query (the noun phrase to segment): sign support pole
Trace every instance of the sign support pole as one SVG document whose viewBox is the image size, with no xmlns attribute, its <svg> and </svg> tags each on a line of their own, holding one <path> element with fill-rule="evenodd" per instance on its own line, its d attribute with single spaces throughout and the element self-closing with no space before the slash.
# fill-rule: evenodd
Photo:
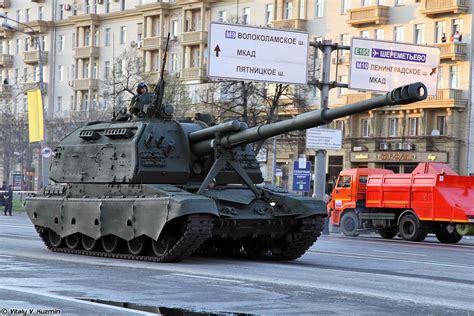
<svg viewBox="0 0 474 316">
<path fill-rule="evenodd" d="M 328 108 L 329 89 L 336 87 L 347 87 L 348 85 L 330 81 L 331 54 L 333 50 L 342 49 L 348 50 L 351 48 L 347 46 L 339 46 L 337 43 L 333 44 L 331 40 L 324 40 L 321 42 L 316 42 L 310 43 L 311 46 L 322 51 L 323 55 L 322 66 L 322 73 L 321 80 L 314 80 L 308 83 L 311 85 L 316 85 L 321 92 L 320 101 L 320 109 Z M 326 188 L 326 169 L 327 159 L 325 150 L 317 150 L 315 154 L 314 171 L 313 193 L 313 197 L 319 200 L 324 200 Z M 329 234 L 328 220 L 326 220 L 323 232 L 325 234 Z M 327 128 L 327 124 L 319 127 L 322 128 Z"/>
</svg>

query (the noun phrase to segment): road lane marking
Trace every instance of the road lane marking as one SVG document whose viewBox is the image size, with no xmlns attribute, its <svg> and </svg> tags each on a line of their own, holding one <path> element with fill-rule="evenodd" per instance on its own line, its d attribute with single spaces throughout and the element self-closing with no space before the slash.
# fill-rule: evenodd
<svg viewBox="0 0 474 316">
<path fill-rule="evenodd" d="M 468 265 L 463 265 L 457 264 L 441 263 L 426 261 L 409 260 L 391 257 L 379 257 L 367 255 L 354 254 L 344 253 L 329 252 L 317 251 L 308 251 L 307 253 L 322 255 L 333 256 L 346 257 L 364 259 L 368 259 L 382 261 L 395 261 L 407 263 L 423 264 L 437 266 L 450 267 L 466 269 L 474 269 L 474 266 Z"/>
<path fill-rule="evenodd" d="M 378 252 L 392 254 L 409 255 L 425 257 L 427 257 L 427 255 L 423 254 L 419 254 L 404 252 L 389 251 L 379 250 L 373 250 L 374 252 Z"/>
<path fill-rule="evenodd" d="M 215 281 L 219 281 L 235 283 L 240 283 L 238 284 L 245 283 L 242 281 L 229 279 L 221 278 L 210 277 L 194 275 L 193 274 L 175 273 L 170 273 L 173 275 L 185 277 L 194 278 L 211 280 Z"/>
<path fill-rule="evenodd" d="M 124 308 L 116 306 L 98 303 L 88 301 L 84 301 L 77 299 L 69 297 L 52 294 L 46 293 L 41 293 L 37 291 L 29 290 L 22 288 L 7 286 L 1 286 L 0 284 L 0 289 L 28 294 L 32 295 L 41 296 L 54 299 L 80 304 L 87 305 L 115 310 L 130 314 L 147 315 L 156 315 L 155 313 L 151 313 L 135 310 L 128 308 Z"/>
</svg>

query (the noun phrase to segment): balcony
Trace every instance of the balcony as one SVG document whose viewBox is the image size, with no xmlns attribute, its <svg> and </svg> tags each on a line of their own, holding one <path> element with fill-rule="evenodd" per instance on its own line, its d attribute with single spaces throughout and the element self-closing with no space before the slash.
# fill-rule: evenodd
<svg viewBox="0 0 474 316">
<path fill-rule="evenodd" d="M 10 97 L 12 93 L 11 86 L 7 84 L 0 84 L 0 96 L 3 97 Z"/>
<path fill-rule="evenodd" d="M 454 14 L 465 13 L 469 11 L 469 3 L 473 0 L 423 0 L 423 4 L 422 8 L 419 12 L 429 17 L 435 17 L 442 14 Z"/>
<path fill-rule="evenodd" d="M 207 80 L 207 67 L 205 66 L 203 67 L 195 67 L 183 69 L 181 72 L 181 79 L 187 81 L 196 80 L 203 81 Z"/>
<path fill-rule="evenodd" d="M 186 32 L 182 34 L 181 45 L 187 46 L 188 45 L 194 45 L 207 44 L 208 36 L 208 32 L 206 31 L 196 31 L 194 32 Z"/>
<path fill-rule="evenodd" d="M 39 85 L 38 82 L 26 82 L 20 84 L 22 90 L 26 93 L 30 90 L 32 90 L 36 88 L 38 88 Z M 43 82 L 43 85 L 42 94 L 47 94 L 48 84 Z"/>
<path fill-rule="evenodd" d="M 1 54 L 0 55 L 0 68 L 9 68 L 13 66 L 13 55 Z"/>
<path fill-rule="evenodd" d="M 23 26 L 23 32 L 30 34 L 34 33 L 35 34 L 48 33 L 51 24 L 46 21 L 42 20 L 35 20 L 30 22 L 24 23 L 29 26 Z"/>
<path fill-rule="evenodd" d="M 9 8 L 10 6 L 10 0 L 0 0 L 0 8 Z"/>
<path fill-rule="evenodd" d="M 24 63 L 26 64 L 35 65 L 33 64 L 38 64 L 40 60 L 40 55 L 39 51 L 26 51 L 28 52 L 23 52 L 24 56 Z M 48 53 L 47 51 L 43 51 L 41 55 L 41 60 L 43 64 L 49 63 L 48 62 Z"/>
<path fill-rule="evenodd" d="M 468 101 L 467 99 L 462 99 L 462 90 L 449 88 L 438 88 L 436 96 L 429 96 L 426 100 L 419 102 L 415 103 L 416 107 L 423 108 L 443 108 L 450 107 L 461 108 L 463 109 L 467 107 Z"/>
<path fill-rule="evenodd" d="M 10 29 L 5 28 L 0 26 L 0 39 L 11 39 L 13 36 L 14 31 Z"/>
<path fill-rule="evenodd" d="M 448 43 L 440 43 L 435 45 L 440 48 L 440 59 L 443 60 L 450 60 L 454 61 L 461 60 L 465 60 L 467 54 L 467 50 L 466 43 L 452 42 Z"/>
<path fill-rule="evenodd" d="M 374 6 L 369 6 L 360 8 L 348 9 L 349 15 L 349 20 L 347 21 L 350 26 L 357 27 L 364 26 L 369 24 L 373 24 L 378 25 L 387 23 L 389 18 L 389 6 L 376 5 Z"/>
<path fill-rule="evenodd" d="M 99 86 L 99 80 L 97 79 L 91 79 L 85 78 L 83 79 L 77 79 L 73 80 L 72 89 L 77 91 L 78 90 L 97 90 Z"/>
<path fill-rule="evenodd" d="M 297 30 L 306 31 L 306 20 L 302 19 L 285 19 L 281 20 L 274 20 L 272 23 L 274 28 L 287 29 L 293 29 Z"/>
<path fill-rule="evenodd" d="M 141 48 L 144 50 L 158 50 L 164 47 L 166 43 L 167 38 L 165 37 L 150 37 L 148 38 L 143 38 Z"/>
<path fill-rule="evenodd" d="M 74 50 L 74 58 L 79 59 L 88 59 L 92 57 L 93 58 L 99 58 L 100 53 L 100 49 L 99 47 L 91 46 L 86 46 L 84 47 L 76 47 Z"/>
</svg>

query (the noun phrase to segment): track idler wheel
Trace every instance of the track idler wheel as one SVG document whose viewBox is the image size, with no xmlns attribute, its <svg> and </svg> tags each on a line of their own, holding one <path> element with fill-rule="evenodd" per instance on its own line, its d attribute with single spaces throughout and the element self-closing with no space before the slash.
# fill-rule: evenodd
<svg viewBox="0 0 474 316">
<path fill-rule="evenodd" d="M 138 256 L 139 255 L 143 254 L 149 247 L 149 238 L 144 235 L 142 235 L 131 240 L 127 241 L 127 247 L 130 254 Z"/>
<path fill-rule="evenodd" d="M 176 238 L 175 238 L 170 234 L 164 231 L 160 234 L 160 235 L 157 241 L 153 240 L 152 243 L 152 250 L 155 256 L 164 259 L 175 243 L 176 242 Z"/>
<path fill-rule="evenodd" d="M 65 237 L 67 247 L 70 249 L 77 249 L 80 247 L 81 243 L 81 237 L 80 233 L 75 233 Z"/>
<path fill-rule="evenodd" d="M 56 248 L 60 248 L 62 245 L 64 241 L 64 239 L 52 229 L 49 229 L 48 234 L 48 240 L 52 247 Z"/>
</svg>

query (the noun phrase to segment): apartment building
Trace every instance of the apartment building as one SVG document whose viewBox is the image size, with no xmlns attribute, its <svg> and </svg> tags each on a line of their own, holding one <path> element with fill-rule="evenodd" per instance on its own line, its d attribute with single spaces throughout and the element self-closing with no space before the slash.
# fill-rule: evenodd
<svg viewBox="0 0 474 316">
<path fill-rule="evenodd" d="M 87 113 L 104 110 L 108 106 L 102 96 L 103 84 L 114 65 L 114 58 L 125 50 L 136 50 L 144 59 L 144 72 L 150 75 L 150 81 L 156 81 L 163 54 L 166 33 L 171 33 L 167 71 L 178 75 L 192 87 L 198 87 L 206 81 L 208 27 L 211 20 L 216 21 L 302 30 L 308 32 L 313 40 L 327 39 L 348 46 L 352 37 L 367 37 L 386 40 L 439 46 L 441 53 L 437 95 L 417 104 L 372 111 L 333 122 L 332 127 L 344 129 L 344 150 L 328 153 L 328 170 L 331 175 L 346 167 L 384 167 L 399 172 L 410 172 L 419 161 L 446 162 L 463 174 L 474 173 L 474 112 L 471 107 L 474 91 L 472 58 L 473 54 L 472 36 L 474 25 L 472 19 L 472 0 L 232 0 L 40 0 L 0 0 L 0 12 L 27 25 L 15 25 L 20 31 L 0 27 L 0 104 L 12 103 L 16 112 L 26 112 L 26 96 L 24 92 L 38 81 L 40 57 L 44 64 L 44 90 L 45 106 L 48 117 L 68 117 L 76 113 Z M 334 107 L 369 98 L 374 94 L 338 88 L 331 90 L 329 104 Z M 341 53 L 338 59 L 334 52 L 331 81 L 348 82 L 348 53 Z M 277 161 L 283 174 L 289 175 L 292 160 L 298 156 L 291 150 L 278 150 Z M 40 37 L 45 51 L 41 55 L 30 42 L 29 35 L 21 32 L 32 33 Z M 316 88 L 308 97 L 316 109 L 319 104 L 319 93 Z M 451 41 L 451 37 L 458 30 L 463 38 Z M 310 158 L 315 153 L 307 151 Z"/>
</svg>

